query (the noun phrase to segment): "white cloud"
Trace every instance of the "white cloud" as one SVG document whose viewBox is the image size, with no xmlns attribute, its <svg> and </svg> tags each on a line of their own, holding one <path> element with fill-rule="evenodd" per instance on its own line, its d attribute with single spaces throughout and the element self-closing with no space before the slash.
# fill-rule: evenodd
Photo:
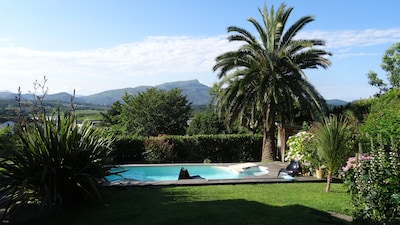
<svg viewBox="0 0 400 225">
<path fill-rule="evenodd" d="M 379 45 L 388 43 L 392 43 L 400 41 L 400 29 L 390 29 L 384 30 L 370 29 L 365 30 L 361 30 L 333 31 L 318 31 L 320 30 L 308 31 L 299 33 L 299 37 L 304 38 L 316 38 L 321 39 L 326 41 L 327 48 L 339 49 L 344 48 L 351 48 L 368 46 Z"/>
<path fill-rule="evenodd" d="M 225 35 L 211 37 L 167 36 L 148 37 L 142 41 L 118 45 L 110 48 L 105 48 L 76 51 L 44 51 L 28 49 L 21 47 L 0 47 L 0 75 L 2 79 L 0 90 L 13 89 L 12 85 L 18 82 L 27 82 L 30 86 L 35 79 L 41 79 L 45 74 L 49 79 L 49 85 L 52 80 L 56 81 L 52 90 L 63 91 L 70 88 L 77 88 L 84 95 L 109 89 L 128 87 L 134 85 L 152 85 L 164 82 L 167 75 L 179 74 L 188 79 L 193 79 L 211 74 L 209 80 L 215 80 L 216 75 L 212 75 L 212 67 L 215 62 L 215 57 L 222 53 L 237 47 L 239 43 L 228 43 Z M 391 43 L 400 41 L 400 29 L 372 30 L 358 31 L 308 31 L 298 34 L 303 38 L 319 38 L 327 41 L 327 48 L 334 51 L 335 57 L 341 57 L 371 55 L 381 55 L 383 52 L 376 52 L 365 51 L 364 47 Z M 178 80 L 178 76 L 171 79 L 170 81 Z M 131 81 L 141 81 L 135 83 Z"/>
</svg>

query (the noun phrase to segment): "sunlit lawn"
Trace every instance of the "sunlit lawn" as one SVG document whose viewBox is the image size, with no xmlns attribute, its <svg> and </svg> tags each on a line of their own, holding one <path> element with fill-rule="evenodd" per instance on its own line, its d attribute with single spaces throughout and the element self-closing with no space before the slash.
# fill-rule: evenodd
<svg viewBox="0 0 400 225">
<path fill-rule="evenodd" d="M 328 212 L 351 215 L 350 198 L 343 184 L 333 184 L 331 193 L 325 193 L 325 183 L 286 183 L 281 184 L 223 185 L 158 188 L 131 188 L 112 190 L 105 203 L 98 205 L 87 205 L 68 210 L 64 214 L 51 217 L 29 224 L 67 224 L 86 225 L 90 224 L 103 225 L 132 225 L 198 225 L 202 224 L 229 225 L 287 224 L 305 225 L 312 224 L 349 224 L 346 220 L 334 218 Z"/>
</svg>

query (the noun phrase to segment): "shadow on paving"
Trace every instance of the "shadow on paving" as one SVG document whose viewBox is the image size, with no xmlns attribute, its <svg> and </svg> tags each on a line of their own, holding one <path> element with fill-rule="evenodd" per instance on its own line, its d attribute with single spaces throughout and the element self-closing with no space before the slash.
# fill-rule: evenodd
<svg viewBox="0 0 400 225">
<path fill-rule="evenodd" d="M 246 225 L 250 224 L 255 225 L 275 224 L 284 225 L 307 225 L 312 224 L 316 225 L 320 224 L 339 225 L 349 225 L 349 221 L 335 217 L 328 213 L 300 205 L 278 206 L 274 206 L 263 204 L 258 202 L 241 199 L 213 200 L 214 199 L 205 200 L 204 195 L 196 201 L 196 196 L 186 194 L 177 192 L 170 193 L 158 189 L 138 188 L 133 190 L 127 191 L 122 190 L 126 195 L 113 196 L 111 200 L 106 204 L 98 205 L 87 205 L 77 208 L 72 208 L 61 215 L 52 216 L 29 223 L 29 225 L 40 224 L 64 224 L 85 225 L 92 224 L 100 225 L 104 224 L 123 225 L 127 224 L 144 225 L 203 225 L 207 224 L 218 225 Z"/>
</svg>

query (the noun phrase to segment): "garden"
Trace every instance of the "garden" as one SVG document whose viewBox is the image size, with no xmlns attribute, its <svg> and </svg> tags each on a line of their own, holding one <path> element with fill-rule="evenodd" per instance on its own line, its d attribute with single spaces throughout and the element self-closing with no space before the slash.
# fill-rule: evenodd
<svg viewBox="0 0 400 225">
<path fill-rule="evenodd" d="M 400 76 L 397 71 L 400 47 L 398 43 L 389 48 L 383 64 L 392 63 L 383 69 L 389 73 L 390 85 L 386 85 L 373 73 L 369 73 L 370 84 L 379 88 L 380 92 L 372 98 L 353 102 L 342 108 L 328 109 L 325 100 L 304 76 L 303 69 L 330 66 L 330 61 L 324 57 L 332 55 L 321 48 L 325 43 L 321 40 L 291 40 L 305 24 L 314 20 L 310 16 L 303 17 L 286 31 L 282 29 L 293 8 L 282 4 L 275 14 L 270 15 L 266 7 L 260 11 L 266 29 L 254 19 L 248 19 L 259 31 L 262 42 L 245 30 L 237 27 L 229 27 L 227 32 L 234 32 L 227 40 L 245 43 L 239 49 L 219 55 L 213 68 L 221 82 L 213 87 L 214 101 L 210 104 L 219 119 L 206 130 L 219 132 L 207 135 L 185 134 L 191 110 L 190 105 L 179 90 L 168 91 L 152 89 L 134 96 L 126 94 L 123 98 L 124 104 L 116 102 L 108 112 L 102 115 L 108 120 L 101 126 L 88 121 L 78 124 L 75 105 L 71 96 L 71 110 L 62 111 L 59 107 L 49 112 L 44 99 L 47 93 L 46 85 L 35 82 L 35 88 L 43 91 L 43 95 L 34 95 L 34 101 L 24 105 L 20 92 L 16 99 L 18 105 L 15 129 L 0 130 L 0 207 L 2 211 L 1 223 L 50 224 L 282 224 L 398 224 L 400 197 L 400 113 Z M 234 162 L 261 161 L 265 163 L 278 159 L 276 141 L 276 126 L 277 122 L 286 123 L 303 122 L 302 131 L 288 138 L 288 150 L 284 160 L 299 162 L 303 169 L 301 176 L 316 176 L 325 173 L 325 183 L 288 182 L 284 183 L 159 187 L 110 187 L 106 179 L 111 169 L 119 164 L 138 160 L 142 163 L 207 162 Z M 225 128 L 220 130 L 220 120 L 224 120 Z M 269 44 L 275 40 L 280 44 Z"/>
</svg>

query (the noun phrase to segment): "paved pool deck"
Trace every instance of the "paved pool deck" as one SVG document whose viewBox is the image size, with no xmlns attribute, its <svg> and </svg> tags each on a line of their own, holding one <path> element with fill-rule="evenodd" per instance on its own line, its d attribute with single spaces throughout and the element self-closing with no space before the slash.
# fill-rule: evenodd
<svg viewBox="0 0 400 225">
<path fill-rule="evenodd" d="M 259 176 L 254 176 L 237 179 L 186 179 L 170 181 L 146 181 L 126 180 L 119 182 L 115 182 L 110 185 L 113 186 L 119 186 L 123 187 L 132 186 L 152 186 L 156 187 L 171 186 L 185 186 L 208 185 L 237 184 L 250 184 L 273 183 L 282 183 L 305 182 L 326 182 L 326 179 L 319 179 L 315 177 L 311 176 L 296 176 L 294 180 L 290 180 L 279 177 L 277 175 L 280 169 L 285 168 L 289 164 L 276 161 L 272 162 L 254 162 L 260 166 L 266 167 L 269 172 L 267 174 Z M 237 163 L 211 163 L 210 165 L 225 166 L 229 166 Z"/>
</svg>

